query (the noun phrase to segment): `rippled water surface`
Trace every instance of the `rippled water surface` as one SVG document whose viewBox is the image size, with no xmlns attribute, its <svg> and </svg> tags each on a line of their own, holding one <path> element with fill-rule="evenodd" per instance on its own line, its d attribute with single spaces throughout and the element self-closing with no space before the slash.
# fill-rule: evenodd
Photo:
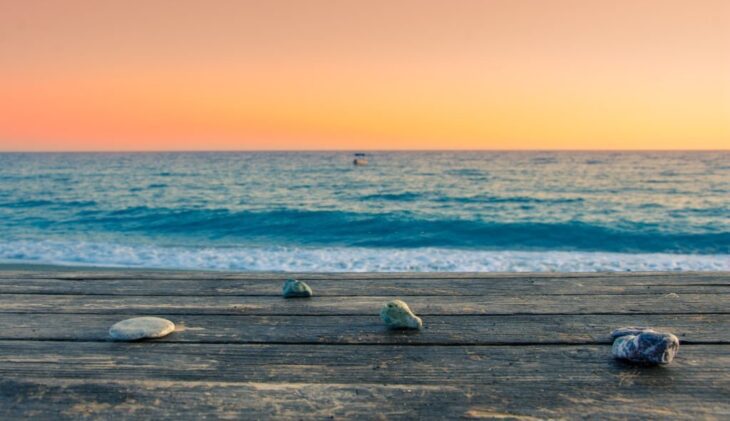
<svg viewBox="0 0 730 421">
<path fill-rule="evenodd" d="M 432 153 L 370 153 L 368 167 L 354 167 L 351 153 L 170 153 L 148 154 L 0 154 L 0 259 L 5 261 L 157 267 L 257 270 L 558 270 L 730 270 L 730 152 L 597 153 L 482 152 Z"/>
</svg>

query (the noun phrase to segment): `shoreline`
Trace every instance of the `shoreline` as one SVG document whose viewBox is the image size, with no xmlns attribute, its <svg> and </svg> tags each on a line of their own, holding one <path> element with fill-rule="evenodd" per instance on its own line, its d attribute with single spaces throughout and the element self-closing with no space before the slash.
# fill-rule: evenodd
<svg viewBox="0 0 730 421">
<path fill-rule="evenodd" d="M 0 272 L 14 271 L 21 272 L 107 272 L 160 273 L 183 274 L 201 273 L 218 274 L 267 274 L 300 275 L 314 274 L 318 275 L 361 274 L 376 273 L 386 275 L 408 274 L 429 277 L 440 274 L 453 275 L 473 274 L 482 275 L 532 275 L 536 276 L 545 275 L 552 276 L 567 275 L 583 275 L 587 276 L 599 274 L 605 275 L 652 274 L 704 274 L 708 275 L 717 274 L 726 274 L 730 273 L 729 269 L 711 270 L 648 270 L 632 271 L 628 270 L 620 271 L 519 271 L 372 271 L 315 271 L 261 270 L 237 270 L 225 269 L 138 267 L 88 265 L 72 265 L 37 263 L 20 263 L 0 262 Z"/>
<path fill-rule="evenodd" d="M 80 265 L 76 264 L 72 265 L 41 263 L 20 263 L 0 262 L 0 272 L 5 271 L 36 271 L 40 272 L 45 271 L 67 272 L 84 271 L 107 271 L 111 272 L 115 271 L 136 272 L 174 272 L 179 273 L 202 272 L 224 272 L 220 270 L 204 269 L 179 269 L 171 268 L 139 267 L 110 266 L 88 265 Z M 255 271 L 240 271 L 243 273 Z"/>
<path fill-rule="evenodd" d="M 69 248 L 62 244 L 45 243 L 22 247 L 0 247 L 0 267 L 66 270 L 134 270 L 234 272 L 326 273 L 366 272 L 392 273 L 397 272 L 429 273 L 436 272 L 487 273 L 584 273 L 607 272 L 627 273 L 644 272 L 715 272 L 730 271 L 730 254 L 614 253 L 608 252 L 490 250 L 468 250 L 437 248 L 387 249 L 341 247 L 337 248 L 260 247 L 224 248 L 171 248 L 142 246 L 136 247 L 90 244 Z"/>
</svg>

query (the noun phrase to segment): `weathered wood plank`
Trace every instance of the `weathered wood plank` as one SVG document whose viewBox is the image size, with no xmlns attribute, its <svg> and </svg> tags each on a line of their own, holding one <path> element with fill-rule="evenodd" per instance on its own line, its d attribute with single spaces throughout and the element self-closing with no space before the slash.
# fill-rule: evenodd
<svg viewBox="0 0 730 421">
<path fill-rule="evenodd" d="M 727 298 L 730 273 L 561 274 L 304 274 L 319 295 L 309 300 L 285 300 L 277 296 L 281 281 L 291 274 L 151 271 L 55 270 L 51 272 L 0 271 L 0 414 L 4 418 L 82 418 L 181 417 L 260 418 L 385 417 L 391 419 L 481 417 L 503 418 L 626 417 L 730 418 L 730 302 Z M 622 325 L 648 325 L 676 332 L 684 344 L 675 362 L 664 368 L 635 368 L 611 359 L 608 331 Z M 123 317 L 155 313 L 175 320 L 181 330 L 163 339 L 134 344 L 107 341 L 107 327 Z M 386 331 L 378 319 L 379 306 L 394 296 L 405 299 L 426 320 L 426 329 L 416 333 Z"/>
<path fill-rule="evenodd" d="M 177 332 L 156 341 L 173 342 L 267 343 L 378 344 L 536 344 L 545 343 L 582 344 L 611 343 L 610 331 L 620 326 L 649 326 L 672 332 L 684 343 L 730 343 L 730 315 L 518 315 L 496 316 L 433 316 L 426 318 L 424 329 L 420 332 L 388 331 L 377 316 L 260 316 L 230 315 L 226 316 L 173 316 L 169 317 L 177 326 Z M 0 340 L 108 341 L 108 327 L 126 317 L 118 315 L 39 314 L 0 314 Z"/>
<path fill-rule="evenodd" d="M 316 383 L 483 384 L 502 382 L 529 388 L 539 384 L 543 387 L 555 387 L 571 390 L 588 385 L 617 385 L 628 380 L 652 389 L 657 393 L 666 390 L 702 390 L 709 396 L 720 393 L 725 399 L 730 389 L 730 345 L 685 345 L 670 366 L 640 369 L 612 360 L 610 345 L 462 346 L 342 345 L 286 345 L 206 344 L 151 342 L 126 343 L 116 342 L 76 342 L 67 344 L 42 341 L 0 341 L 0 378 L 41 377 L 110 380 L 143 380 L 299 382 Z"/>
<path fill-rule="evenodd" d="M 317 296 L 438 296 L 509 295 L 545 295 L 672 294 L 730 294 L 730 276 L 727 283 L 696 283 L 670 282 L 662 278 L 642 278 L 638 281 L 630 277 L 614 278 L 515 278 L 433 279 L 372 279 L 353 281 L 326 279 L 309 281 Z M 107 279 L 103 280 L 89 279 L 78 280 L 54 279 L 23 279 L 9 278 L 0 280 L 0 294 L 61 294 L 84 295 L 156 295 L 203 296 L 207 295 L 248 296 L 281 296 L 281 279 L 261 280 L 211 280 L 203 279 L 194 281 L 175 279 Z"/>
<path fill-rule="evenodd" d="M 539 383 L 532 387 L 516 387 L 507 381 L 490 384 L 468 385 L 339 384 L 242 382 L 238 383 L 208 381 L 200 382 L 49 379 L 6 379 L 0 382 L 0 395 L 6 399 L 0 407 L 0 415 L 5 419 L 31 418 L 40 419 L 75 419 L 88 417 L 106 419 L 178 419 L 201 418 L 244 419 L 411 419 L 456 419 L 461 418 L 520 419 L 598 418 L 602 419 L 651 418 L 691 419 L 706 418 L 724 419 L 730 416 L 730 403 L 714 395 L 707 396 L 695 388 L 685 391 L 664 389 L 659 393 L 636 384 L 633 379 L 643 375 L 639 371 L 625 375 L 624 382 L 595 385 L 568 390 Z"/>
<path fill-rule="evenodd" d="M 681 279 L 686 280 L 703 278 L 708 281 L 718 281 L 728 283 L 730 272 L 587 272 L 581 273 L 549 272 L 527 273 L 450 272 L 359 272 L 327 273 L 301 272 L 238 272 L 192 271 L 134 269 L 122 269 L 116 268 L 80 270 L 75 268 L 66 270 L 57 267 L 47 270 L 14 270 L 0 269 L 0 278 L 33 279 L 174 279 L 188 280 L 215 279 L 237 279 L 280 280 L 289 277 L 294 277 L 305 280 L 323 279 L 346 280 L 385 279 L 395 280 L 400 279 L 499 279 L 528 278 L 532 279 L 599 278 L 623 278 L 628 277 L 637 280 L 641 278 L 661 278 L 671 282 Z"/>
<path fill-rule="evenodd" d="M 60 313 L 135 314 L 153 314 L 160 315 L 191 314 L 328 315 L 369 315 L 378 314 L 380 306 L 394 297 L 313 297 L 309 299 L 287 299 L 265 296 L 258 297 L 236 296 L 204 297 L 182 296 L 99 296 L 2 294 L 0 298 L 0 313 L 15 312 L 29 313 L 40 312 Z M 400 297 L 408 302 L 417 314 L 428 315 L 529 314 L 667 314 L 690 313 L 698 314 L 717 313 L 730 313 L 730 302 L 726 295 L 686 294 L 670 294 L 666 295 L 620 295 L 486 296 Z"/>
</svg>

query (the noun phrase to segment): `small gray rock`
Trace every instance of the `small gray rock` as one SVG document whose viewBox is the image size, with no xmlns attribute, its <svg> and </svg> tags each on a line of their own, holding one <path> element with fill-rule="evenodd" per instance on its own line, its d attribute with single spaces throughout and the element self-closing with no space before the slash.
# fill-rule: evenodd
<svg viewBox="0 0 730 421">
<path fill-rule="evenodd" d="M 394 300 L 384 304 L 380 312 L 380 316 L 383 322 L 391 329 L 421 329 L 423 325 L 422 320 L 414 314 L 406 303 L 400 300 Z"/>
<path fill-rule="evenodd" d="M 156 317 L 138 317 L 124 320 L 115 324 L 110 328 L 109 333 L 113 339 L 123 341 L 131 341 L 148 338 L 158 338 L 166 336 L 175 330 L 174 323 L 166 319 Z"/>
<path fill-rule="evenodd" d="M 302 298 L 311 297 L 313 294 L 312 289 L 304 282 L 292 279 L 289 279 L 284 282 L 282 289 L 284 298 Z"/>
<path fill-rule="evenodd" d="M 652 329 L 643 327 L 627 327 L 615 330 L 610 334 L 614 339 L 612 349 L 612 353 L 615 358 L 628 361 L 633 363 L 649 365 L 668 364 L 673 360 L 679 348 L 679 341 L 677 337 L 670 333 L 662 332 L 658 332 Z"/>
</svg>

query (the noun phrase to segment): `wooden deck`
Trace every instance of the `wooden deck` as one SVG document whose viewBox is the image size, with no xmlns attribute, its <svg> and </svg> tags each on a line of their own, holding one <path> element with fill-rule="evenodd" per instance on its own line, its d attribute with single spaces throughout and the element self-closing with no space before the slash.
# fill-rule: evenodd
<svg viewBox="0 0 730 421">
<path fill-rule="evenodd" d="M 301 274 L 317 294 L 313 299 L 283 300 L 279 290 L 286 275 L 123 271 L 4 271 L 0 271 L 0 418 L 234 418 L 238 419 L 359 418 L 387 419 L 474 418 L 515 419 L 552 418 L 730 418 L 730 273 L 662 274 Z M 637 368 L 611 359 L 609 331 L 627 325 L 647 325 L 674 332 L 682 343 L 677 359 L 667 367 Z M 178 330 L 164 339 L 133 343 L 109 342 L 107 329 L 118 320 L 137 315 L 161 315 L 176 323 Z M 422 332 L 394 332 L 386 330 L 377 317 L 381 303 L 396 297 L 406 300 L 426 324 Z"/>
</svg>

